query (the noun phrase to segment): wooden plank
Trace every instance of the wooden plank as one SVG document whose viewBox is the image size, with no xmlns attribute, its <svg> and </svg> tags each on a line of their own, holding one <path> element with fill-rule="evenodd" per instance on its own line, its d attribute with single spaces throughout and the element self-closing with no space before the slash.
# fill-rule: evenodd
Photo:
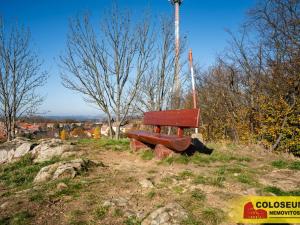
<svg viewBox="0 0 300 225">
<path fill-rule="evenodd" d="M 153 133 L 145 131 L 131 131 L 126 134 L 128 138 L 133 138 L 139 141 L 146 143 L 155 145 L 160 144 L 164 145 L 166 147 L 179 152 L 185 151 L 190 145 L 191 143 L 191 138 L 189 137 L 181 137 L 170 135 L 161 134 L 157 133 Z"/>
<path fill-rule="evenodd" d="M 185 109 L 181 110 L 172 110 L 162 111 L 146 112 L 144 115 L 144 124 L 147 125 L 168 126 L 172 126 L 184 128 L 197 128 L 199 123 L 199 121 L 200 109 Z"/>
</svg>

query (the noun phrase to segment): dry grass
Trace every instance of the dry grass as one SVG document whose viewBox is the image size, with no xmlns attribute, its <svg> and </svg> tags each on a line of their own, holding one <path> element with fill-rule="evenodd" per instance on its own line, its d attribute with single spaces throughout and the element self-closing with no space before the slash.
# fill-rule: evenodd
<svg viewBox="0 0 300 225">
<path fill-rule="evenodd" d="M 290 191 L 288 192 L 277 187 L 264 186 L 259 183 L 259 177 L 276 169 L 289 169 L 296 172 L 299 165 L 297 161 L 261 151 L 258 147 L 231 145 L 224 143 L 210 144 L 215 150 L 212 155 L 196 154 L 191 157 L 180 155 L 160 161 L 153 158 L 153 153 L 148 151 L 136 154 L 129 151 L 129 140 L 113 141 L 108 139 L 92 140 L 83 139 L 77 143 L 86 158 L 102 161 L 107 167 L 98 167 L 72 180 L 67 180 L 52 182 L 35 187 L 33 192 L 32 178 L 39 169 L 33 169 L 34 173 L 30 175 L 20 187 L 16 188 L 18 179 L 9 179 L 11 173 L 15 177 L 26 175 L 28 166 L 32 166 L 28 159 L 20 162 L 22 167 L 13 164 L 9 166 L 0 166 L 1 176 L 5 178 L 0 181 L 0 205 L 9 202 L 6 210 L 0 212 L 0 224 L 8 224 L 12 221 L 24 221 L 28 224 L 44 224 L 44 220 L 47 219 L 48 224 L 110 224 L 119 225 L 128 224 L 132 225 L 140 224 L 141 220 L 127 213 L 130 212 L 142 212 L 146 215 L 158 207 L 176 201 L 188 211 L 189 217 L 181 224 L 227 224 L 225 211 L 228 201 L 235 196 L 241 195 L 250 188 L 258 188 L 264 193 L 299 195 L 299 190 Z M 102 206 L 105 201 L 128 197 L 128 201 L 124 206 L 110 207 Z M 152 181 L 155 187 L 151 189 L 141 187 L 138 182 L 144 178 Z M 67 189 L 61 191 L 56 189 L 57 182 L 64 182 L 68 185 Z M 29 191 L 17 192 L 29 188 Z M 26 212 L 21 210 L 27 208 Z"/>
</svg>

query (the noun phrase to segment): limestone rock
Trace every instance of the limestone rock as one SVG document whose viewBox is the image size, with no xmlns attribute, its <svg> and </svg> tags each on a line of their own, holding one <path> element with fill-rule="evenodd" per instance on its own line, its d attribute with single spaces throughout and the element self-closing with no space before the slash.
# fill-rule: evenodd
<svg viewBox="0 0 300 225">
<path fill-rule="evenodd" d="M 77 155 L 77 151 L 74 151 L 75 147 L 74 145 L 64 142 L 59 139 L 42 139 L 37 143 L 33 143 L 28 139 L 18 137 L 12 141 L 6 142 L 0 145 L 0 164 L 7 163 L 12 162 L 10 161 L 16 160 L 28 153 L 31 153 L 34 159 L 34 162 L 42 162 L 50 160 L 55 156 L 68 158 L 68 157 Z"/>
<path fill-rule="evenodd" d="M 64 152 L 68 152 L 73 150 L 74 148 L 74 146 L 69 144 L 66 144 L 59 139 L 44 139 L 33 149 L 32 153 L 35 157 L 34 162 L 41 162 L 50 160 L 54 157 L 57 156 L 61 156 Z"/>
<path fill-rule="evenodd" d="M 77 159 L 65 163 L 61 163 L 56 170 L 53 175 L 52 179 L 69 178 L 73 178 L 81 171 L 83 171 L 87 169 L 87 164 L 89 163 L 81 159 Z"/>
<path fill-rule="evenodd" d="M 25 138 L 21 137 L 16 137 L 16 138 L 10 141 L 4 142 L 6 143 L 1 144 L 1 149 L 5 149 L 7 150 L 14 149 L 14 150 L 18 147 L 24 143 L 26 143 L 30 142 L 30 139 Z"/>
<path fill-rule="evenodd" d="M 142 225 L 179 225 L 182 220 L 186 218 L 187 218 L 187 213 L 179 204 L 175 203 L 171 203 L 163 207 L 157 209 L 151 213 L 148 217 L 143 220 Z"/>
<path fill-rule="evenodd" d="M 69 161 L 56 163 L 42 168 L 38 173 L 34 180 L 35 183 L 44 182 L 46 181 L 59 179 L 66 178 L 73 178 L 80 173 L 80 172 L 85 171 L 90 167 L 94 165 L 88 160 L 78 159 L 77 159 Z"/>
<path fill-rule="evenodd" d="M 14 158 L 18 158 L 23 156 L 31 151 L 32 147 L 33 145 L 34 147 L 34 144 L 30 142 L 26 142 L 22 143 L 19 147 L 17 147 L 14 153 Z"/>
<path fill-rule="evenodd" d="M 77 155 L 77 152 L 73 151 L 69 151 L 71 152 L 66 152 L 62 153 L 61 158 L 66 158 L 73 157 Z"/>
<path fill-rule="evenodd" d="M 58 163 L 54 163 L 56 164 L 49 165 L 45 167 L 42 168 L 38 173 L 35 178 L 33 182 L 36 183 L 44 182 L 52 179 L 53 175 L 53 174 L 56 170 L 59 165 Z"/>
<path fill-rule="evenodd" d="M 152 188 L 155 186 L 153 184 L 150 180 L 146 179 L 142 179 L 144 180 L 140 180 L 139 183 L 143 188 Z"/>
<path fill-rule="evenodd" d="M 11 161 L 13 158 L 14 154 L 14 150 L 8 150 L 10 151 L 5 150 L 1 150 L 0 153 L 0 164 L 6 163 Z"/>
<path fill-rule="evenodd" d="M 29 141 L 29 139 L 28 139 L 17 137 L 17 138 L 11 141 L 6 142 L 0 145 L 0 164 L 7 163 L 19 158 L 30 152 L 34 144 Z"/>
</svg>

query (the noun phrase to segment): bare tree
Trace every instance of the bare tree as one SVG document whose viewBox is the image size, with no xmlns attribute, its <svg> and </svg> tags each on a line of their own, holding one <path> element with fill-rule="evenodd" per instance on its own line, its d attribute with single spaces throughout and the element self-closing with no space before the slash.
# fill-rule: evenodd
<svg viewBox="0 0 300 225">
<path fill-rule="evenodd" d="M 16 122 L 19 117 L 36 111 L 43 99 L 43 98 L 36 93 L 36 89 L 44 84 L 47 78 L 46 74 L 41 72 L 41 63 L 36 55 L 32 50 L 30 44 L 30 32 L 22 27 L 14 26 L 9 30 L 4 27 L 3 20 L 0 20 L 0 105 L 1 115 L 4 121 L 6 129 L 7 140 L 12 140 L 15 136 Z"/>
<path fill-rule="evenodd" d="M 63 85 L 68 88 L 82 94 L 87 102 L 97 105 L 101 111 L 105 112 L 110 128 L 110 135 L 113 136 L 112 121 L 115 120 L 116 127 L 115 138 L 119 139 L 120 133 L 120 126 L 133 109 L 133 103 L 141 84 L 143 76 L 149 68 L 152 58 L 151 54 L 154 45 L 153 34 L 147 15 L 138 25 L 133 23 L 129 12 L 120 11 L 115 4 L 112 9 L 108 12 L 101 22 L 100 34 L 98 34 L 91 24 L 90 19 L 87 15 L 82 18 L 75 18 L 70 24 L 70 32 L 68 38 L 66 54 L 61 57 L 63 68 L 62 76 Z"/>
<path fill-rule="evenodd" d="M 239 141 L 260 141 L 273 150 L 289 151 L 299 155 L 299 140 L 300 134 L 299 130 L 300 88 L 300 56 L 300 2 L 295 0 L 261 0 L 250 13 L 249 18 L 243 26 L 240 33 L 231 33 L 231 39 L 229 47 L 219 58 L 215 64 L 202 76 L 198 78 L 198 95 L 200 99 L 203 119 L 207 129 L 207 138 L 229 138 Z"/>
<path fill-rule="evenodd" d="M 289 143 L 296 143 L 299 139 L 300 133 L 297 127 L 299 127 L 299 122 L 294 122 L 293 118 L 299 118 L 300 96 L 300 9 L 300 1 L 296 0 L 266 0 L 261 2 L 251 12 L 252 22 L 261 38 L 264 42 L 264 56 L 267 62 L 268 74 L 266 78 L 265 87 L 267 95 L 277 99 L 282 99 L 284 103 L 288 106 L 282 115 L 278 117 L 277 122 L 278 131 L 276 132 L 271 149 L 274 150 L 280 147 L 283 138 L 292 140 Z M 299 151 L 297 144 L 292 144 L 289 148 L 296 152 Z"/>
<path fill-rule="evenodd" d="M 238 77 L 238 82 L 234 83 L 239 86 L 240 91 L 234 93 L 235 97 L 236 95 L 243 96 L 243 100 L 240 102 L 247 113 L 245 114 L 248 115 L 244 118 L 245 122 L 249 124 L 249 129 L 251 134 L 255 134 L 255 130 L 260 127 L 259 121 L 255 120 L 255 114 L 259 112 L 259 97 L 262 93 L 262 84 L 266 75 L 266 60 L 263 54 L 263 44 L 258 40 L 254 43 L 250 38 L 247 30 L 244 26 L 242 30 L 238 35 L 234 35 L 233 33 L 229 32 L 231 36 L 230 49 L 222 59 L 223 63 L 227 65 L 231 70 L 236 72 Z"/>
<path fill-rule="evenodd" d="M 156 59 L 152 62 L 151 69 L 145 74 L 137 99 L 137 107 L 140 112 L 157 110 L 158 111 L 166 109 L 171 106 L 172 95 L 174 95 L 173 90 L 175 80 L 174 75 L 175 54 L 174 53 L 175 46 L 174 45 L 174 36 L 173 23 L 171 18 L 161 15 L 158 27 L 156 26 L 155 48 L 153 50 L 153 54 Z M 187 73 L 184 72 L 183 69 L 187 61 L 183 56 L 186 52 L 186 39 L 184 38 L 179 41 L 181 41 L 179 55 L 181 60 L 179 62 L 179 75 L 180 91 L 179 89 L 180 98 L 184 98 L 184 93 L 190 79 Z M 182 103 L 182 101 L 178 101 L 178 103 Z"/>
<path fill-rule="evenodd" d="M 152 54 L 156 57 L 151 66 L 151 69 L 147 71 L 147 74 L 145 74 L 137 100 L 137 106 L 140 111 L 146 111 L 161 110 L 167 107 L 171 97 L 171 91 L 173 83 L 174 67 L 174 32 L 172 28 L 172 22 L 170 18 L 165 17 L 161 17 L 160 24 L 157 29 L 156 44 Z"/>
</svg>

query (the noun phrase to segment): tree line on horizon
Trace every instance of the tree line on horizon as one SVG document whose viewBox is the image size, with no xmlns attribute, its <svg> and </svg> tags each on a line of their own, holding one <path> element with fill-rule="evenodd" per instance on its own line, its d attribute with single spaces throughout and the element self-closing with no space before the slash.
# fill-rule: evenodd
<svg viewBox="0 0 300 225">
<path fill-rule="evenodd" d="M 206 140 L 215 140 L 228 139 L 236 142 L 261 143 L 272 150 L 290 152 L 300 155 L 300 2 L 295 0 L 260 0 L 254 8 L 250 9 L 246 20 L 241 27 L 239 32 L 229 32 L 230 40 L 227 49 L 217 57 L 213 65 L 206 69 L 196 66 L 197 95 L 201 113 L 201 130 Z M 88 103 L 96 106 L 105 114 L 111 130 L 110 135 L 118 139 L 120 135 L 120 127 L 128 117 L 138 115 L 146 111 L 170 109 L 174 72 L 174 35 L 172 18 L 165 16 L 153 17 L 149 11 L 142 12 L 139 21 L 132 20 L 132 12 L 119 8 L 115 3 L 103 13 L 102 19 L 95 24 L 88 13 L 74 17 L 70 20 L 65 51 L 60 57 L 61 77 L 63 86 L 80 94 Z M 18 117 L 35 112 L 42 99 L 35 91 L 44 83 L 48 75 L 41 70 L 41 63 L 30 43 L 30 31 L 16 25 L 9 30 L 5 29 L 3 19 L 0 24 L 0 101 L 2 117 L 5 122 L 8 140 L 14 138 L 14 126 Z M 192 97 L 188 72 L 185 68 L 187 64 L 185 58 L 187 42 L 184 37 L 181 41 L 180 59 L 181 83 L 181 108 L 192 108 Z M 116 133 L 112 128 L 112 121 L 116 127 Z"/>
</svg>

